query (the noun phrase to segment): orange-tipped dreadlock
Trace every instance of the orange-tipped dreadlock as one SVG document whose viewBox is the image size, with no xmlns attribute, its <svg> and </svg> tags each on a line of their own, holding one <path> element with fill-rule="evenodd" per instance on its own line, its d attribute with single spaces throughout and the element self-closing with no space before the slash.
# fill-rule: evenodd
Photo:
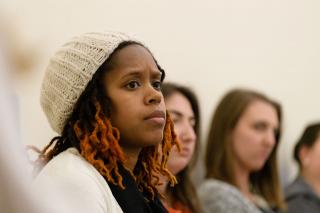
<svg viewBox="0 0 320 213">
<path fill-rule="evenodd" d="M 170 117 L 168 112 L 167 114 L 166 123 L 164 133 L 164 138 L 161 147 L 162 154 L 159 152 L 158 146 L 155 146 L 143 148 L 139 155 L 138 161 L 135 168 L 134 172 L 138 186 L 139 186 L 140 190 L 146 189 L 151 195 L 153 200 L 155 195 L 158 191 L 155 186 L 159 184 L 159 174 L 163 175 L 167 177 L 169 181 L 171 186 L 175 185 L 177 182 L 176 178 L 171 173 L 167 168 L 167 164 L 170 151 L 173 146 L 176 144 L 180 152 L 180 146 L 177 139 L 176 135 L 174 132 L 173 123 Z M 160 153 L 161 155 L 161 160 L 159 159 Z"/>
<path fill-rule="evenodd" d="M 112 53 L 103 65 L 100 66 L 77 101 L 75 105 L 72 113 L 65 123 L 61 136 L 53 138 L 49 144 L 41 151 L 38 159 L 35 163 L 41 167 L 60 153 L 71 147 L 77 148 L 81 155 L 96 168 L 105 179 L 118 186 L 124 188 L 122 181 L 123 179 L 119 171 L 119 165 L 124 165 L 125 157 L 123 152 L 119 144 L 120 135 L 119 130 L 113 127 L 109 120 L 111 109 L 111 103 L 108 98 L 103 80 L 103 76 L 112 66 Z M 167 166 L 168 156 L 172 147 L 175 145 L 180 149 L 176 136 L 173 129 L 173 124 L 167 112 L 166 123 L 164 133 L 164 138 L 161 144 L 143 148 L 140 153 L 134 171 L 130 172 L 135 179 L 140 190 L 144 192 L 148 192 L 152 200 L 157 192 L 156 186 L 159 182 L 159 174 L 163 175 L 167 177 L 172 186 L 177 182 L 175 177 L 168 171 Z M 114 52 L 131 44 L 139 44 L 131 41 L 121 43 Z M 164 79 L 165 73 L 155 60 L 157 66 L 161 73 L 161 81 Z M 161 146 L 162 154 L 158 153 Z"/>
<path fill-rule="evenodd" d="M 78 139 L 80 142 L 80 147 L 81 155 L 97 169 L 100 173 L 103 176 L 109 181 L 116 185 L 119 185 L 123 190 L 122 177 L 119 172 L 118 166 L 118 162 L 124 164 L 124 155 L 120 147 L 118 142 L 120 138 L 120 134 L 118 130 L 112 126 L 109 120 L 105 118 L 101 110 L 101 105 L 97 102 L 95 102 L 96 112 L 95 117 L 95 121 L 92 125 L 94 126 L 94 130 L 90 132 L 83 128 L 82 129 L 78 120 L 74 126 L 74 130 Z"/>
<path fill-rule="evenodd" d="M 121 175 L 118 168 L 118 163 L 123 165 L 125 161 L 124 154 L 118 142 L 120 138 L 120 134 L 117 128 L 113 127 L 110 122 L 106 117 L 101 109 L 101 105 L 96 100 L 95 105 L 96 110 L 95 119 L 92 123 L 93 129 L 91 132 L 81 126 L 79 121 L 75 122 L 73 129 L 77 138 L 80 143 L 80 154 L 97 169 L 102 176 L 114 184 L 124 189 Z M 136 166 L 133 173 L 135 179 L 138 186 L 141 191 L 147 191 L 153 200 L 158 191 L 155 186 L 159 184 L 159 174 L 163 175 L 167 177 L 171 186 L 177 183 L 175 176 L 173 176 L 167 168 L 167 162 L 171 148 L 176 145 L 180 151 L 180 147 L 174 131 L 173 123 L 168 113 L 167 114 L 166 123 L 164 133 L 164 138 L 161 144 L 144 148 L 140 152 Z M 45 165 L 59 151 L 56 149 L 58 142 L 51 150 L 47 151 L 56 139 L 54 138 L 40 153 L 39 157 L 36 163 L 40 165 Z M 162 155 L 159 151 L 159 145 L 161 147 Z"/>
</svg>

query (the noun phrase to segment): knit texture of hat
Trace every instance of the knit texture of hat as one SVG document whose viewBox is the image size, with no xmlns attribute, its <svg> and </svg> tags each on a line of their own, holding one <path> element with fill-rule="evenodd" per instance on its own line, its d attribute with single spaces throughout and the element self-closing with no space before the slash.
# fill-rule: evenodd
<svg viewBox="0 0 320 213">
<path fill-rule="evenodd" d="M 134 40 L 126 35 L 118 32 L 106 32 L 102 33 L 87 33 L 74 38 L 59 49 L 51 59 L 45 73 L 42 85 L 40 99 L 41 105 L 53 130 L 61 135 L 67 119 L 70 117 L 76 103 L 94 74 L 98 69 L 108 58 L 118 46 L 121 42 Z"/>
</svg>

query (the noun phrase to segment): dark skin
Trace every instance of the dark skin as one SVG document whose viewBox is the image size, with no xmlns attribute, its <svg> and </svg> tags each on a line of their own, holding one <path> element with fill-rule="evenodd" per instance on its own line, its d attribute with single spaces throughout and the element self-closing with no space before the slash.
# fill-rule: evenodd
<svg viewBox="0 0 320 213">
<path fill-rule="evenodd" d="M 161 92 L 161 73 L 156 64 L 152 56 L 146 48 L 136 44 L 132 44 L 116 52 L 111 59 L 111 69 L 104 76 L 105 87 L 112 104 L 111 111 L 111 123 L 121 131 L 120 144 L 126 156 L 126 167 L 133 171 L 136 164 L 138 156 L 142 148 L 159 144 L 162 140 L 165 123 L 165 108 L 163 96 Z"/>
</svg>

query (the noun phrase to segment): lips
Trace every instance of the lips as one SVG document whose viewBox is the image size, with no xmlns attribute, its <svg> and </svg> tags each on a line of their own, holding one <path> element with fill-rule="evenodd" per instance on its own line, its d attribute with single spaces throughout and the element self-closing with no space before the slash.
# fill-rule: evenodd
<svg viewBox="0 0 320 213">
<path fill-rule="evenodd" d="M 165 119 L 165 113 L 163 111 L 159 110 L 156 110 L 150 114 L 146 117 L 145 116 L 145 120 L 155 118 L 161 118 Z"/>
<path fill-rule="evenodd" d="M 156 110 L 154 111 L 143 119 L 149 121 L 150 121 L 154 123 L 163 125 L 165 122 L 165 112 L 160 110 Z"/>
<path fill-rule="evenodd" d="M 190 152 L 191 151 L 187 148 L 183 148 L 179 153 L 181 156 L 185 157 L 189 156 Z"/>
</svg>

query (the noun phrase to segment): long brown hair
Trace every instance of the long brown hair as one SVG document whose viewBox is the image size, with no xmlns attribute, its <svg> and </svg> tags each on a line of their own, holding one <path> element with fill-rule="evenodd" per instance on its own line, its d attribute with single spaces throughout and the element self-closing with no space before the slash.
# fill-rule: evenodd
<svg viewBox="0 0 320 213">
<path fill-rule="evenodd" d="M 276 110 L 279 123 L 279 131 L 275 133 L 276 144 L 272 152 L 261 170 L 251 173 L 249 179 L 254 191 L 264 197 L 270 205 L 281 209 L 285 207 L 279 180 L 277 160 L 277 150 L 281 134 L 282 112 L 280 104 L 274 101 L 262 94 L 251 90 L 239 89 L 234 89 L 227 93 L 222 99 L 215 110 L 211 123 L 207 140 L 207 144 L 205 158 L 206 174 L 206 178 L 213 178 L 224 181 L 236 186 L 233 167 L 234 157 L 231 147 L 230 135 L 245 110 L 253 101 L 260 100 L 271 104 Z"/>
<path fill-rule="evenodd" d="M 101 79 L 112 67 L 112 59 L 115 52 L 129 45 L 133 44 L 142 45 L 138 42 L 122 42 L 114 51 L 104 63 L 96 72 L 77 102 L 73 112 L 67 121 L 65 125 L 61 136 L 54 137 L 51 141 L 41 152 L 37 161 L 38 164 L 45 164 L 60 153 L 71 147 L 77 148 L 81 155 L 96 168 L 105 179 L 122 188 L 125 188 L 122 183 L 122 176 L 119 171 L 119 165 L 124 165 L 125 157 L 123 152 L 118 142 L 121 134 L 117 128 L 113 127 L 110 121 L 111 107 L 111 103 L 104 88 L 104 84 Z M 176 136 L 173 130 L 173 124 L 169 115 L 167 115 L 163 141 L 157 146 L 151 146 L 143 148 L 139 155 L 134 171 L 132 173 L 140 190 L 147 193 L 152 200 L 158 192 L 155 186 L 159 183 L 154 179 L 159 180 L 159 174 L 167 176 L 172 184 L 176 184 L 176 179 L 168 170 L 166 166 L 170 149 L 177 143 Z M 165 74 L 164 70 L 160 67 L 155 59 L 154 60 L 162 74 L 161 81 L 163 81 Z M 160 146 L 164 154 L 160 156 L 158 152 L 158 146 Z"/>
<path fill-rule="evenodd" d="M 197 140 L 195 145 L 195 149 L 193 155 L 189 164 L 176 175 L 178 182 L 175 186 L 171 187 L 168 185 L 167 189 L 172 193 L 174 199 L 180 202 L 184 205 L 188 206 L 192 213 L 197 213 L 201 211 L 200 203 L 193 183 L 191 179 L 191 172 L 195 165 L 198 158 L 199 153 L 200 149 L 200 111 L 198 101 L 193 91 L 186 87 L 179 85 L 171 83 L 164 83 L 162 86 L 162 91 L 165 99 L 169 98 L 169 97 L 175 93 L 180 93 L 188 100 L 190 104 L 195 117 L 195 121 L 194 130 L 197 137 Z"/>
</svg>

